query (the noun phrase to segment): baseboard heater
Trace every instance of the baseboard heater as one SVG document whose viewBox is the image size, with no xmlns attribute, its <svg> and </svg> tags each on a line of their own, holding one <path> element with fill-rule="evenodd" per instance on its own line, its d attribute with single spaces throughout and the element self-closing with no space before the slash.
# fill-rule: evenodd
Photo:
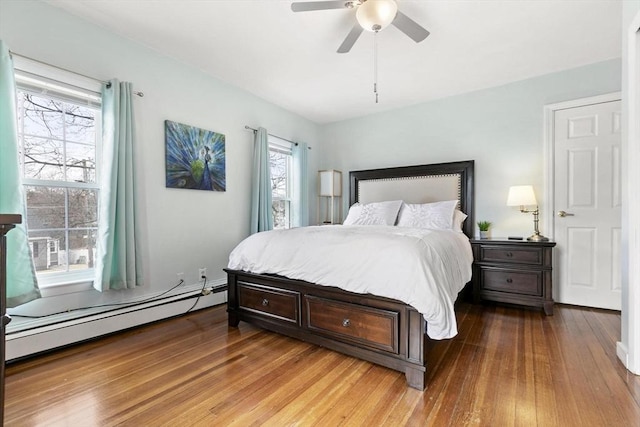
<svg viewBox="0 0 640 427">
<path fill-rule="evenodd" d="M 226 285 L 222 284 L 212 288 L 213 292 L 203 295 L 201 289 L 146 302 L 139 304 L 132 304 L 71 319 L 58 321 L 47 325 L 31 328 L 8 334 L 6 338 L 6 358 L 7 362 L 13 362 L 66 346 L 142 325 L 184 314 L 189 310 L 193 311 L 226 303 L 227 299 Z M 199 297 L 198 301 L 194 306 L 195 298 Z"/>
</svg>

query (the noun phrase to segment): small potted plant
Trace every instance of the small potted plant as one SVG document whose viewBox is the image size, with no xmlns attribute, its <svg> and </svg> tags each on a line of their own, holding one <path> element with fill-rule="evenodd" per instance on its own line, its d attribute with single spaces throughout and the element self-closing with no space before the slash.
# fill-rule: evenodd
<svg viewBox="0 0 640 427">
<path fill-rule="evenodd" d="M 477 223 L 479 230 L 481 240 L 482 239 L 490 238 L 489 237 L 489 230 L 492 224 L 491 222 L 487 221 L 480 221 Z"/>
</svg>

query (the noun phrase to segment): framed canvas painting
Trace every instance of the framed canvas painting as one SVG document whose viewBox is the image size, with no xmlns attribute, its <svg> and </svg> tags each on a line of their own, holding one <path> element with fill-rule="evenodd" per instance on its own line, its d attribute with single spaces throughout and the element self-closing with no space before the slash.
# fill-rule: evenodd
<svg viewBox="0 0 640 427">
<path fill-rule="evenodd" d="M 166 159 L 166 188 L 178 188 L 217 191 L 226 191 L 226 165 L 225 136 L 226 135 L 171 121 L 166 119 L 165 125 Z"/>
</svg>

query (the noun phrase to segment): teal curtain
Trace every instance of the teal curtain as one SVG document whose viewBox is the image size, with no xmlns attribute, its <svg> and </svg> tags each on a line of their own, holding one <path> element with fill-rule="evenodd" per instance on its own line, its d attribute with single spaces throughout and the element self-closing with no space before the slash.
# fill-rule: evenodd
<svg viewBox="0 0 640 427">
<path fill-rule="evenodd" d="M 295 181 L 294 187 L 293 222 L 293 227 L 301 227 L 309 225 L 309 194 L 308 187 L 309 183 L 308 174 L 308 145 L 305 143 L 297 143 L 292 147 L 293 165 L 293 177 Z"/>
<path fill-rule="evenodd" d="M 257 232 L 273 230 L 272 197 L 268 135 L 267 130 L 259 127 L 255 134 L 253 165 L 251 211 L 250 225 L 251 235 Z"/>
<path fill-rule="evenodd" d="M 134 142 L 135 138 L 131 83 L 112 80 L 103 89 L 102 109 L 103 125 L 103 149 L 98 233 L 97 245 L 98 257 L 95 287 L 99 290 L 134 288 L 142 284 L 142 265 L 140 261 L 139 232 L 136 222 L 135 204 L 136 200 L 134 176 Z"/>
<path fill-rule="evenodd" d="M 25 201 L 19 165 L 16 107 L 16 91 L 13 64 L 8 47 L 0 39 L 0 213 L 7 214 L 22 214 L 23 223 L 7 233 L 7 266 L 6 270 L 7 286 L 6 294 L 7 298 L 7 307 L 15 307 L 40 297 L 35 271 L 28 242 Z"/>
</svg>

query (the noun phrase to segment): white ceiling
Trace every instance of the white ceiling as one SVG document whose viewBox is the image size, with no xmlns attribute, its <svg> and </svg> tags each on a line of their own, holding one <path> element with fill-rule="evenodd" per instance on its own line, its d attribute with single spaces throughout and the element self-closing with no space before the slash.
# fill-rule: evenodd
<svg viewBox="0 0 640 427">
<path fill-rule="evenodd" d="M 326 123 L 392 109 L 614 58 L 621 57 L 621 0 L 424 0 L 420 1 L 398 0 L 399 10 L 432 32 L 426 40 L 417 44 L 391 25 L 378 34 L 378 87 L 381 99 L 377 105 L 373 94 L 373 33 L 364 32 L 349 54 L 336 54 L 337 49 L 355 22 L 355 12 L 349 9 L 294 13 L 290 9 L 291 1 L 272 0 L 48 0 L 52 4 L 128 38 L 196 67 L 213 76 L 318 123 Z"/>
</svg>

